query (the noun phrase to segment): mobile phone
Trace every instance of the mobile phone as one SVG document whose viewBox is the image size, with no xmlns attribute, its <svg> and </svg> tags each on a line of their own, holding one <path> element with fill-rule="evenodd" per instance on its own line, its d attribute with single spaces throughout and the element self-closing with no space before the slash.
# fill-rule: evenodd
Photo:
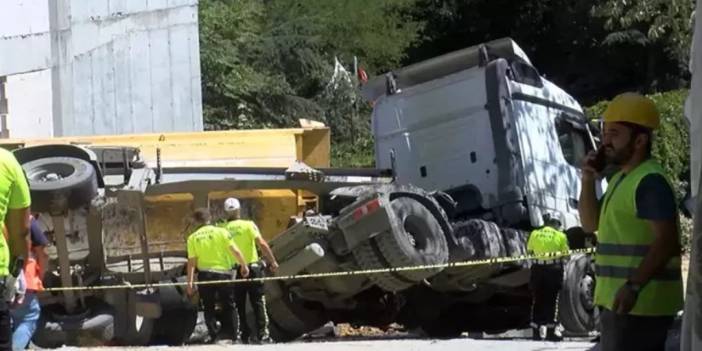
<svg viewBox="0 0 702 351">
<path fill-rule="evenodd" d="M 596 156 L 594 160 L 590 161 L 589 165 L 599 173 L 603 171 L 606 166 L 606 160 L 605 151 L 604 147 L 600 147 L 597 151 Z"/>
</svg>

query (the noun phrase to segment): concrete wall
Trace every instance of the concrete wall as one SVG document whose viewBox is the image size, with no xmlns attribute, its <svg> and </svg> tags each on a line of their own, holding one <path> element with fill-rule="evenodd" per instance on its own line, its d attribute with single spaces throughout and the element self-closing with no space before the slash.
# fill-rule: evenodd
<svg viewBox="0 0 702 351">
<path fill-rule="evenodd" d="M 19 78 L 9 77 L 7 85 L 10 137 L 72 136 L 180 131 L 199 131 L 203 129 L 201 100 L 197 0 L 3 0 L 0 14 L 0 76 L 34 72 Z M 49 87 L 46 95 L 47 73 Z M 48 107 L 42 105 L 49 99 Z"/>
</svg>

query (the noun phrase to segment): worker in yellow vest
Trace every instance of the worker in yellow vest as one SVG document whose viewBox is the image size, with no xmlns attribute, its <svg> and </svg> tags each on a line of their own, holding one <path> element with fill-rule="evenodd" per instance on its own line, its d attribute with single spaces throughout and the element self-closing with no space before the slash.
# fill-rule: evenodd
<svg viewBox="0 0 702 351">
<path fill-rule="evenodd" d="M 227 215 L 227 220 L 224 226 L 229 233 L 230 239 L 240 248 L 245 261 L 249 268 L 251 278 L 264 277 L 264 264 L 259 258 L 257 248 L 261 250 L 268 264 L 269 269 L 273 272 L 277 270 L 278 264 L 273 253 L 265 239 L 263 239 L 256 224 L 252 221 L 241 219 L 241 205 L 239 200 L 235 198 L 227 198 L 224 203 L 224 209 Z M 246 299 L 248 298 L 254 312 L 256 331 L 255 339 L 251 334 L 246 318 L 246 312 L 244 308 L 239 309 L 239 324 L 240 336 L 243 343 L 267 343 L 271 341 L 269 334 L 263 281 L 253 281 L 238 284 L 235 289 L 235 297 L 237 306 L 246 306 Z"/>
<path fill-rule="evenodd" d="M 558 296 L 563 284 L 564 261 L 568 255 L 569 247 L 566 235 L 559 230 L 561 223 L 555 215 L 547 214 L 543 216 L 544 226 L 532 231 L 527 242 L 527 252 L 532 255 L 544 255 L 532 261 L 530 283 L 530 287 L 532 294 L 532 309 L 531 324 L 534 340 L 543 340 L 542 329 L 546 328 L 546 340 L 557 341 L 563 340 L 557 322 L 557 312 Z"/>
<path fill-rule="evenodd" d="M 683 306 L 680 247 L 680 236 L 676 203 L 674 192 L 660 164 L 651 158 L 652 138 L 653 132 L 660 124 L 659 114 L 653 101 L 637 93 L 625 93 L 615 97 L 609 104 L 603 115 L 604 124 L 602 146 L 607 164 L 616 167 L 617 171 L 608 181 L 607 190 L 601 199 L 596 198 L 595 185 L 601 173 L 596 166 L 597 153 L 592 152 L 585 158 L 582 168 L 582 188 L 579 203 L 579 210 L 583 229 L 587 232 L 597 232 L 596 276 L 595 303 L 603 309 L 600 315 L 601 326 L 600 345 L 602 351 L 651 350 L 664 350 L 667 332 L 676 314 Z"/>
<path fill-rule="evenodd" d="M 1 296 L 14 296 L 14 281 L 9 274 L 21 267 L 10 267 L 15 261 L 12 257 L 26 257 L 28 251 L 27 246 L 29 230 L 31 197 L 28 184 L 22 168 L 11 152 L 0 148 L 0 230 L 4 224 L 7 229 L 7 238 L 0 234 L 0 284 Z M 16 302 L 0 298 L 0 350 L 11 350 L 12 346 L 11 339 L 12 335 L 9 304 Z"/>
<path fill-rule="evenodd" d="M 192 296 L 194 292 L 194 282 L 195 270 L 197 269 L 197 280 L 201 282 L 209 281 L 228 280 L 233 279 L 232 264 L 233 258 L 240 263 L 239 270 L 242 277 L 248 277 L 249 271 L 242 254 L 238 247 L 230 240 L 228 232 L 224 229 L 210 224 L 210 214 L 208 209 L 198 209 L 193 213 L 191 221 L 195 231 L 187 238 L 187 295 Z M 234 286 L 230 283 L 218 283 L 214 284 L 200 285 L 198 289 L 204 312 L 205 323 L 208 330 L 210 343 L 217 341 L 218 333 L 217 322 L 215 312 L 215 306 L 218 297 L 224 314 L 236 333 L 238 329 L 238 317 L 234 294 Z M 239 309 L 246 309 L 243 304 Z"/>
</svg>

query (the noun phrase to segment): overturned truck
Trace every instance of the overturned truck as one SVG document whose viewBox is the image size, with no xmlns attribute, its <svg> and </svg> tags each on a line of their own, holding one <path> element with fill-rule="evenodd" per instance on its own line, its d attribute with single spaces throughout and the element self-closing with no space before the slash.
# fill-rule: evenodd
<svg viewBox="0 0 702 351">
<path fill-rule="evenodd" d="M 209 156 L 222 158 L 216 166 L 179 162 L 188 147 L 177 143 L 176 152 L 145 161 L 143 155 L 159 154 L 167 135 L 146 149 L 120 145 L 119 140 L 109 139 L 113 145 L 50 145 L 25 145 L 15 151 L 29 178 L 34 201 L 56 245 L 47 286 L 90 286 L 183 280 L 185 227 L 181 220 L 194 207 L 208 206 L 218 215 L 223 197 L 234 194 L 243 199 L 244 214 L 258 221 L 280 263 L 278 275 L 307 274 L 436 264 L 525 254 L 528 231 L 541 225 L 544 212 L 557 215 L 566 228 L 571 248 L 584 248 L 587 235 L 578 225 L 579 161 L 597 142 L 578 103 L 564 91 L 542 77 L 512 39 L 501 39 L 425 61 L 373 79 L 363 89 L 364 96 L 374 104 L 372 119 L 377 169 L 330 169 L 328 165 L 328 134 L 307 137 L 313 142 L 295 148 L 297 162 L 291 167 L 236 167 L 236 158 L 210 151 Z M 410 328 L 422 328 L 430 337 L 453 337 L 465 331 L 498 332 L 528 326 L 530 312 L 529 261 L 500 264 L 390 272 L 363 275 L 271 281 L 265 287 L 272 336 L 279 341 L 292 340 L 330 321 L 377 326 L 398 322 Z M 182 343 L 194 328 L 197 311 L 178 286 L 146 289 L 91 290 L 43 294 L 41 298 L 45 310 L 35 343 L 40 346 L 71 344 L 86 334 L 127 344 Z M 559 301 L 560 318 L 567 332 L 582 335 L 594 330 L 598 316 L 592 301 L 594 274 L 590 255 L 574 255 L 567 264 L 564 288 Z M 260 150 L 274 150 L 272 143 Z"/>
</svg>

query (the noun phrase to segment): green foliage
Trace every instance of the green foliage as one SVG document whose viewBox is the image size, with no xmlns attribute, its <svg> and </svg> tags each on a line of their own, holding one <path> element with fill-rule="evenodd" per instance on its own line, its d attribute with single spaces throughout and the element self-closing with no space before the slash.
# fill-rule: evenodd
<svg viewBox="0 0 702 351">
<path fill-rule="evenodd" d="M 422 23 L 409 17 L 408 10 L 414 6 L 415 0 L 356 0 L 352 1 L 292 0 L 201 0 L 199 6 L 204 115 L 207 129 L 295 127 L 299 118 L 307 118 L 322 121 L 331 127 L 334 142 L 349 142 L 368 135 L 368 110 L 361 110 L 352 66 L 353 56 L 357 56 L 361 66 L 373 72 L 396 66 L 404 56 L 407 47 L 417 40 Z M 348 72 L 337 76 L 337 80 L 332 82 L 335 58 L 339 58 Z"/>
<path fill-rule="evenodd" d="M 622 57 L 634 57 L 639 64 L 633 66 L 638 70 L 641 81 L 639 88 L 649 91 L 680 87 L 681 80 L 686 74 L 692 35 L 691 25 L 695 2 L 691 0 L 606 0 L 594 5 L 592 12 L 593 16 L 604 19 L 604 28 L 610 32 L 602 39 L 603 47 L 610 49 L 613 54 Z"/>
<path fill-rule="evenodd" d="M 678 196 L 682 197 L 689 180 L 686 174 L 689 167 L 689 131 L 687 122 L 684 115 L 684 102 L 688 94 L 688 90 L 678 90 L 648 95 L 656 104 L 661 116 L 661 127 L 656 131 L 654 136 L 653 155 L 662 165 L 673 182 Z M 608 101 L 602 101 L 586 109 L 586 114 L 589 119 L 599 118 L 607 107 Z"/>
<path fill-rule="evenodd" d="M 373 138 L 369 136 L 355 142 L 344 142 L 338 143 L 332 146 L 332 153 L 331 166 L 333 167 L 350 168 L 371 168 L 375 166 L 374 145 Z"/>
</svg>

